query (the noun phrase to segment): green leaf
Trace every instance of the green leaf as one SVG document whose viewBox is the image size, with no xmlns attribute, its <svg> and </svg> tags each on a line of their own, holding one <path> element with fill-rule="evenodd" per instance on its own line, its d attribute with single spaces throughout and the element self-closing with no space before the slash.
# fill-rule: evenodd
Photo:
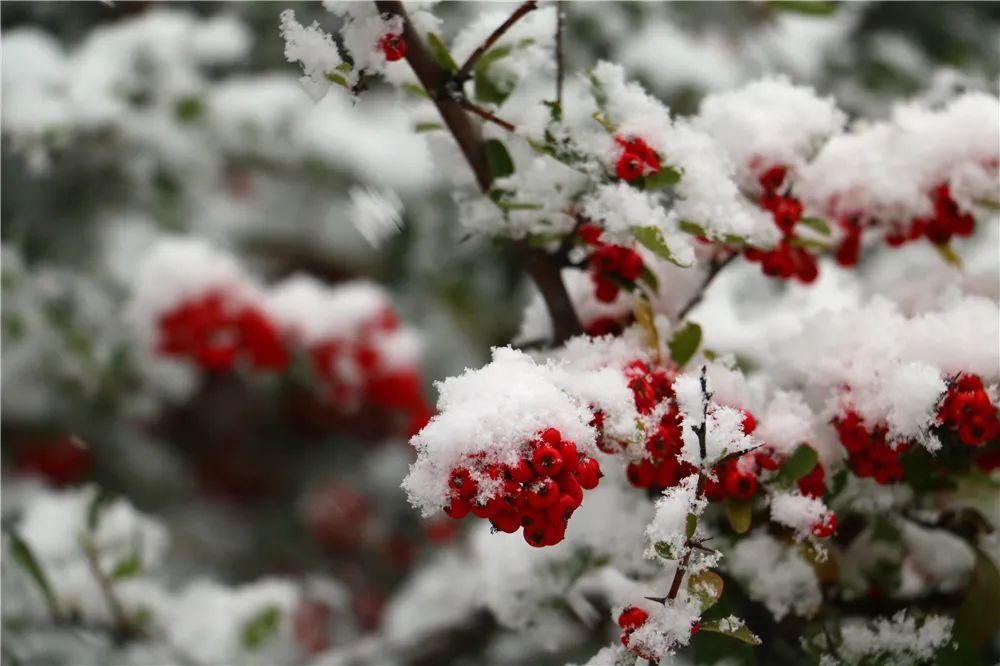
<svg viewBox="0 0 1000 666">
<path fill-rule="evenodd" d="M 421 122 L 416 124 L 414 128 L 417 133 L 421 133 L 445 129 L 444 125 L 440 123 L 434 122 Z"/>
<path fill-rule="evenodd" d="M 95 493 L 87 508 L 87 530 L 92 532 L 97 528 L 102 514 L 104 510 L 110 502 L 112 498 L 111 494 L 103 488 L 99 488 Z"/>
<path fill-rule="evenodd" d="M 731 621 L 725 620 L 717 620 L 709 622 L 701 623 L 700 630 L 725 635 L 750 645 L 756 646 L 761 644 L 761 639 L 751 632 L 745 624 L 739 624 L 739 626 L 734 628 Z"/>
<path fill-rule="evenodd" d="M 423 87 L 417 84 L 405 82 L 400 85 L 401 89 L 415 96 L 430 100 L 432 98 Z M 346 86 L 346 80 L 344 84 Z"/>
<path fill-rule="evenodd" d="M 651 271 L 649 267 L 644 264 L 642 270 L 640 277 L 640 281 L 644 283 L 655 293 L 659 293 L 659 282 L 656 274 Z"/>
<path fill-rule="evenodd" d="M 818 460 L 817 452 L 807 444 L 801 444 L 796 449 L 784 462 L 779 469 L 774 479 L 776 483 L 785 487 L 790 487 L 813 470 Z"/>
<path fill-rule="evenodd" d="M 429 32 L 427 35 L 428 44 L 432 55 L 441 67 L 450 72 L 456 72 L 459 68 L 442 39 L 435 33 Z"/>
<path fill-rule="evenodd" d="M 962 268 L 963 263 L 961 258 L 947 242 L 942 244 L 933 244 L 938 253 L 947 263 Z"/>
<path fill-rule="evenodd" d="M 502 199 L 495 202 L 498 207 L 504 210 L 541 210 L 545 207 L 541 204 L 525 202 L 517 202 L 502 200 Z"/>
<path fill-rule="evenodd" d="M 799 223 L 825 236 L 829 236 L 832 232 L 830 226 L 822 219 L 815 217 L 801 217 Z"/>
<path fill-rule="evenodd" d="M 242 631 L 242 641 L 244 646 L 252 650 L 257 648 L 278 631 L 280 619 L 280 608 L 272 605 L 263 609 L 244 623 Z"/>
<path fill-rule="evenodd" d="M 54 617 L 59 615 L 59 608 L 53 591 L 46 575 L 30 547 L 16 531 L 8 531 L 10 553 L 14 561 L 18 563 L 35 583 L 41 592 L 51 613 Z"/>
<path fill-rule="evenodd" d="M 817 0 L 771 0 L 769 4 L 776 9 L 783 11 L 814 16 L 828 16 L 834 14 L 837 9 L 837 2 Z"/>
<path fill-rule="evenodd" d="M 995 635 L 1000 625 L 1000 574 L 991 559 L 976 547 L 975 552 L 975 561 L 964 600 L 959 609 L 955 626 L 955 635 L 976 645 L 982 647 Z"/>
<path fill-rule="evenodd" d="M 112 570 L 110 575 L 111 581 L 116 581 L 134 577 L 140 574 L 142 570 L 142 561 L 137 551 L 132 553 L 118 562 Z"/>
<path fill-rule="evenodd" d="M 644 180 L 644 190 L 660 189 L 676 185 L 681 179 L 684 173 L 681 169 L 673 167 L 669 165 L 663 165 L 659 171 L 647 175 Z"/>
<path fill-rule="evenodd" d="M 725 503 L 725 511 L 731 527 L 736 534 L 745 534 L 750 528 L 752 521 L 752 502 L 748 500 L 743 500 L 727 499 Z"/>
<path fill-rule="evenodd" d="M 505 57 L 511 53 L 512 48 L 506 45 L 492 49 L 481 56 L 474 65 L 474 95 L 478 101 L 499 104 L 503 102 L 511 92 L 508 85 L 506 89 L 490 78 L 489 69 L 494 62 Z"/>
<path fill-rule="evenodd" d="M 700 612 L 703 613 L 716 604 L 721 597 L 724 587 L 723 579 L 717 574 L 708 570 L 691 575 L 688 580 L 688 590 L 691 595 L 699 601 L 700 608 Z"/>
<path fill-rule="evenodd" d="M 201 100 L 196 97 L 184 97 L 178 101 L 175 107 L 175 115 L 180 122 L 193 122 L 199 119 L 203 114 L 204 110 L 204 106 Z"/>
<path fill-rule="evenodd" d="M 636 240 L 648 249 L 652 251 L 660 257 L 676 265 L 684 267 L 673 255 L 669 247 L 666 243 L 659 228 L 654 226 L 636 226 L 631 228 L 632 233 Z"/>
<path fill-rule="evenodd" d="M 324 75 L 329 81 L 344 88 L 348 88 L 348 84 L 346 78 L 340 74 L 335 72 L 328 72 Z M 414 84 L 403 84 L 404 86 L 408 85 L 418 89 L 419 87 Z M 421 91 L 424 89 L 420 88 Z"/>
<path fill-rule="evenodd" d="M 494 179 L 502 178 L 510 175 L 514 173 L 515 169 L 513 161 L 509 153 L 503 143 L 496 139 L 491 139 L 485 142 L 485 151 L 487 161 Z"/>
<path fill-rule="evenodd" d="M 789 239 L 789 244 L 795 247 L 799 247 L 812 250 L 818 252 L 824 252 L 830 249 L 830 246 L 825 243 L 811 239 L 802 238 L 797 236 Z"/>
<path fill-rule="evenodd" d="M 598 111 L 592 114 L 592 118 L 596 121 L 609 133 L 614 134 L 616 130 L 613 125 L 608 119 L 606 115 L 602 112 Z"/>
<path fill-rule="evenodd" d="M 667 344 L 670 351 L 671 358 L 678 367 L 683 367 L 695 354 L 702 340 L 702 332 L 701 328 L 697 323 L 689 322 L 686 326 L 675 332 Z"/>
<path fill-rule="evenodd" d="M 681 558 L 681 553 L 675 550 L 670 543 L 661 541 L 654 544 L 654 548 L 657 554 L 662 558 L 668 560 L 677 560 Z"/>
<path fill-rule="evenodd" d="M 678 223 L 679 229 L 683 232 L 696 237 L 707 237 L 707 232 L 701 225 L 687 220 L 680 220 Z"/>
<path fill-rule="evenodd" d="M 688 513 L 686 520 L 686 526 L 685 533 L 687 539 L 691 539 L 694 535 L 696 531 L 698 523 L 698 516 L 693 513 Z"/>
<path fill-rule="evenodd" d="M 350 73 L 353 68 L 351 63 L 347 62 L 343 62 L 337 66 L 335 70 L 342 73 Z"/>
</svg>

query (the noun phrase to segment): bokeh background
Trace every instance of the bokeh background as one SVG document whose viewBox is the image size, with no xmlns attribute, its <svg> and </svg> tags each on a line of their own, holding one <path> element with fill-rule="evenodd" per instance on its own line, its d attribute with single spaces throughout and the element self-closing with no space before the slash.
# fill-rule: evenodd
<svg viewBox="0 0 1000 666">
<path fill-rule="evenodd" d="M 284 61 L 277 15 L 290 6 L 304 25 L 315 20 L 335 34 L 338 20 L 315 2 L 5 2 L 0 9 L 2 76 L 2 419 L 4 520 L 14 518 L 39 485 L 73 486 L 92 482 L 163 521 L 172 535 L 167 571 L 173 581 L 203 574 L 232 585 L 274 575 L 327 577 L 334 588 L 329 643 L 348 647 L 384 634 L 387 608 L 436 551 L 461 547 L 461 527 L 443 518 L 422 521 L 398 488 L 412 457 L 403 432 L 380 412 L 332 419 L 293 383 L 240 376 L 220 378 L 154 363 L 138 347 L 125 313 L 142 252 L 165 234 L 202 237 L 233 253 L 265 284 L 302 272 L 334 285 L 363 276 L 388 288 L 401 319 L 421 332 L 424 390 L 433 402 L 433 381 L 484 362 L 492 345 L 509 343 L 531 289 L 502 246 L 471 237 L 456 223 L 450 173 L 435 160 L 435 142 L 417 131 L 402 94 L 377 83 L 358 100 L 332 93 L 316 104 L 299 88 L 297 67 Z M 580 71 L 603 59 L 617 61 L 679 114 L 692 113 L 704 94 L 777 72 L 833 95 L 850 114 L 880 118 L 898 98 L 942 100 L 967 87 L 995 92 L 1000 68 L 1000 4 L 951 2 L 851 3 L 816 12 L 781 12 L 768 3 L 685 3 L 567 2 L 567 70 Z M 510 649 L 511 638 L 482 613 L 444 637 L 430 632 L 405 651 L 407 663 L 524 663 L 526 646 Z M 358 186 L 393 190 L 404 203 L 402 230 L 375 249 L 349 221 L 351 191 Z M 5 627 L 4 664 L 26 654 L 55 664 L 93 653 L 114 664 L 124 647 L 67 642 L 61 658 L 52 640 Z M 438 6 L 446 38 L 488 5 L 450 1 Z M 532 657 L 530 663 L 559 663 L 591 654 L 606 641 L 600 635 L 561 654 Z"/>
</svg>

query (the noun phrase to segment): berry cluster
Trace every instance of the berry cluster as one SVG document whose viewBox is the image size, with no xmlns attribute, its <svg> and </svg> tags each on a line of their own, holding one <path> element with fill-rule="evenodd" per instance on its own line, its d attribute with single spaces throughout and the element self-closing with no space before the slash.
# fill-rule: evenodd
<svg viewBox="0 0 1000 666">
<path fill-rule="evenodd" d="M 779 193 L 786 180 L 787 172 L 786 167 L 776 166 L 763 173 L 758 180 L 764 191 L 759 201 L 761 207 L 771 212 L 775 224 L 782 232 L 782 240 L 775 248 L 766 251 L 749 247 L 744 250 L 744 257 L 750 262 L 760 262 L 763 273 L 768 276 L 783 279 L 795 278 L 804 283 L 811 283 L 818 277 L 818 269 L 816 260 L 806 249 L 795 244 L 794 230 L 803 213 L 803 206 L 800 200 L 793 196 Z"/>
<path fill-rule="evenodd" d="M 662 165 L 659 155 L 641 138 L 616 136 L 615 141 L 623 149 L 616 163 L 616 175 L 623 180 L 633 181 L 646 175 L 658 172 Z"/>
<path fill-rule="evenodd" d="M 916 218 L 911 221 L 908 227 L 904 229 L 900 226 L 893 228 L 886 236 L 886 242 L 891 246 L 897 246 L 924 235 L 933 243 L 941 245 L 948 243 L 953 236 L 967 237 L 973 233 L 975 228 L 975 221 L 972 215 L 962 211 L 952 197 L 948 184 L 944 183 L 934 188 L 930 194 L 933 205 L 933 216 L 925 218 Z"/>
<path fill-rule="evenodd" d="M 845 234 L 835 250 L 835 258 L 838 264 L 844 267 L 852 267 L 857 265 L 860 259 L 861 241 L 862 227 L 857 218 L 849 217 L 839 219 L 839 225 Z"/>
<path fill-rule="evenodd" d="M 595 295 L 598 300 L 604 302 L 612 302 L 617 298 L 622 284 L 631 285 L 642 275 L 644 263 L 637 251 L 624 246 L 608 244 L 601 241 L 602 229 L 595 224 L 587 223 L 582 225 L 578 231 L 580 238 L 592 249 L 589 259 L 590 275 L 595 287 Z"/>
<path fill-rule="evenodd" d="M 382 51 L 387 61 L 392 62 L 400 60 L 405 57 L 407 50 L 407 44 L 402 35 L 403 34 L 386 33 L 379 39 L 379 47 Z"/>
<path fill-rule="evenodd" d="M 574 442 L 563 439 L 559 430 L 549 427 L 530 443 L 528 455 L 520 459 L 516 465 L 486 464 L 479 458 L 472 457 L 468 466 L 453 467 L 449 476 L 451 499 L 445 511 L 452 518 L 461 519 L 470 513 L 490 521 L 495 530 L 512 533 L 522 528 L 525 541 L 535 547 L 554 545 L 562 541 L 569 519 L 583 501 L 583 491 L 596 488 L 602 475 L 598 461 L 591 457 L 579 454 Z M 490 497 L 484 500 L 481 486 L 492 486 L 499 489 Z"/>
<path fill-rule="evenodd" d="M 963 444 L 972 447 L 978 447 L 1000 436 L 1000 420 L 997 416 L 997 411 L 978 376 L 970 374 L 963 374 L 950 386 L 939 409 L 938 416 L 944 426 L 955 431 Z"/>
<path fill-rule="evenodd" d="M 272 321 L 262 309 L 252 304 L 237 304 L 220 290 L 212 290 L 201 296 L 187 300 L 159 317 L 157 351 L 166 356 L 190 359 L 206 372 L 229 373 L 239 364 L 260 371 L 282 372 L 289 368 L 293 353 L 302 346 L 297 333 Z M 407 432 L 415 432 L 429 420 L 430 412 L 422 393 L 420 376 L 414 367 L 389 361 L 379 349 L 379 342 L 399 333 L 399 322 L 393 310 L 387 306 L 375 316 L 362 322 L 346 336 L 320 340 L 304 348 L 327 402 L 340 414 L 353 414 L 365 406 L 404 412 L 409 420 Z"/>
<path fill-rule="evenodd" d="M 868 428 L 858 413 L 850 409 L 846 414 L 836 419 L 834 423 L 841 443 L 849 453 L 848 465 L 856 475 L 862 478 L 873 478 L 881 485 L 896 483 L 903 479 L 904 471 L 899 458 L 910 448 L 907 442 L 887 442 L 888 427 L 883 423 Z"/>
<path fill-rule="evenodd" d="M 158 352 L 164 355 L 191 358 L 205 371 L 221 373 L 230 372 L 239 360 L 258 370 L 279 371 L 286 369 L 291 359 L 277 327 L 258 309 L 252 306 L 233 306 L 221 293 L 209 293 L 198 298 L 184 302 L 160 316 Z"/>
</svg>

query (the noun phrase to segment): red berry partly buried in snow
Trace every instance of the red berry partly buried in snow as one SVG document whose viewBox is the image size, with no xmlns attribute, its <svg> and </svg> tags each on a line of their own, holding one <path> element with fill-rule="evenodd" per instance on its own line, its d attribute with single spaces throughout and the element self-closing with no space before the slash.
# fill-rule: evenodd
<svg viewBox="0 0 1000 666">
<path fill-rule="evenodd" d="M 620 628 L 634 630 L 639 628 L 645 623 L 648 618 L 648 614 L 642 609 L 633 606 L 625 608 L 618 618 L 618 624 Z"/>
<path fill-rule="evenodd" d="M 387 33 L 381 37 L 379 44 L 387 61 L 393 62 L 402 59 L 407 54 L 407 45 L 401 34 L 397 34 Z"/>
<path fill-rule="evenodd" d="M 832 512 L 830 512 L 825 515 L 823 519 L 812 525 L 811 530 L 813 535 L 822 538 L 827 538 L 831 536 L 835 533 L 837 526 L 837 522 L 836 515 Z"/>
<path fill-rule="evenodd" d="M 767 170 L 760 176 L 759 181 L 766 194 L 774 194 L 780 187 L 785 179 L 787 171 L 785 167 L 781 166 L 774 166 Z"/>
<path fill-rule="evenodd" d="M 561 471 L 563 464 L 562 456 L 558 449 L 550 445 L 542 445 L 535 450 L 532 459 L 532 463 L 536 471 L 547 476 L 554 476 Z"/>
</svg>

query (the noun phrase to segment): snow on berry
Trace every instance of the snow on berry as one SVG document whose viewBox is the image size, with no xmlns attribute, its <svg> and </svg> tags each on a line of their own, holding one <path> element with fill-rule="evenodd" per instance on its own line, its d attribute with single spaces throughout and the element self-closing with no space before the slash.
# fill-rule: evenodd
<svg viewBox="0 0 1000 666">
<path fill-rule="evenodd" d="M 770 512 L 771 520 L 777 523 L 791 528 L 799 539 L 807 537 L 811 535 L 824 538 L 831 536 L 836 526 L 836 520 L 834 515 L 820 499 L 797 493 L 780 492 L 770 495 Z"/>
<path fill-rule="evenodd" d="M 658 661 L 668 658 L 679 648 L 688 644 L 693 633 L 692 629 L 700 620 L 701 608 L 698 600 L 684 592 L 674 599 L 668 599 L 662 604 L 644 599 L 627 606 L 612 609 L 612 613 L 621 629 L 620 640 L 632 653 L 644 659 Z"/>
<path fill-rule="evenodd" d="M 456 494 L 492 516 L 494 509 L 502 508 L 493 499 L 504 504 L 501 521 L 516 507 L 525 505 L 529 491 L 535 495 L 535 503 L 548 503 L 551 498 L 543 491 L 544 479 L 551 478 L 560 488 L 551 513 L 563 515 L 578 507 L 583 493 L 572 471 L 562 472 L 561 465 L 579 464 L 579 455 L 592 456 L 596 451 L 590 411 L 554 383 L 550 369 L 509 348 L 496 348 L 491 363 L 439 383 L 439 413 L 411 440 L 418 456 L 403 484 L 411 502 L 427 516 L 450 505 Z M 452 509 L 453 516 L 464 505 L 464 501 Z M 456 476 L 470 479 L 469 485 L 458 481 Z M 512 531 L 521 526 L 511 522 Z"/>
<path fill-rule="evenodd" d="M 1000 433 L 1000 419 L 997 415 L 997 410 L 985 388 L 981 378 L 972 374 L 962 374 L 950 385 L 938 412 L 938 416 L 944 426 L 956 431 L 962 444 L 972 447 L 978 447 L 996 438 Z"/>
<path fill-rule="evenodd" d="M 995 96 L 979 92 L 968 92 L 955 99 L 942 109 L 929 109 L 913 104 L 896 107 L 889 121 L 859 125 L 852 132 L 832 138 L 800 173 L 799 193 L 812 206 L 833 218 L 858 216 L 884 222 L 899 222 L 926 216 L 932 212 L 933 206 L 928 195 L 933 188 L 971 170 L 991 175 L 977 180 L 985 189 L 967 193 L 972 196 L 961 203 L 967 208 L 975 197 L 996 197 L 996 173 L 1000 140 L 1000 104 Z"/>
<path fill-rule="evenodd" d="M 758 79 L 736 90 L 712 94 L 703 99 L 694 122 L 695 127 L 711 135 L 717 144 L 723 148 L 736 167 L 740 186 L 747 191 L 755 191 L 760 176 L 776 165 L 791 166 L 794 173 L 819 148 L 826 139 L 839 133 L 846 121 L 846 115 L 837 108 L 832 98 L 819 98 L 812 88 L 793 84 L 784 77 Z"/>
</svg>

